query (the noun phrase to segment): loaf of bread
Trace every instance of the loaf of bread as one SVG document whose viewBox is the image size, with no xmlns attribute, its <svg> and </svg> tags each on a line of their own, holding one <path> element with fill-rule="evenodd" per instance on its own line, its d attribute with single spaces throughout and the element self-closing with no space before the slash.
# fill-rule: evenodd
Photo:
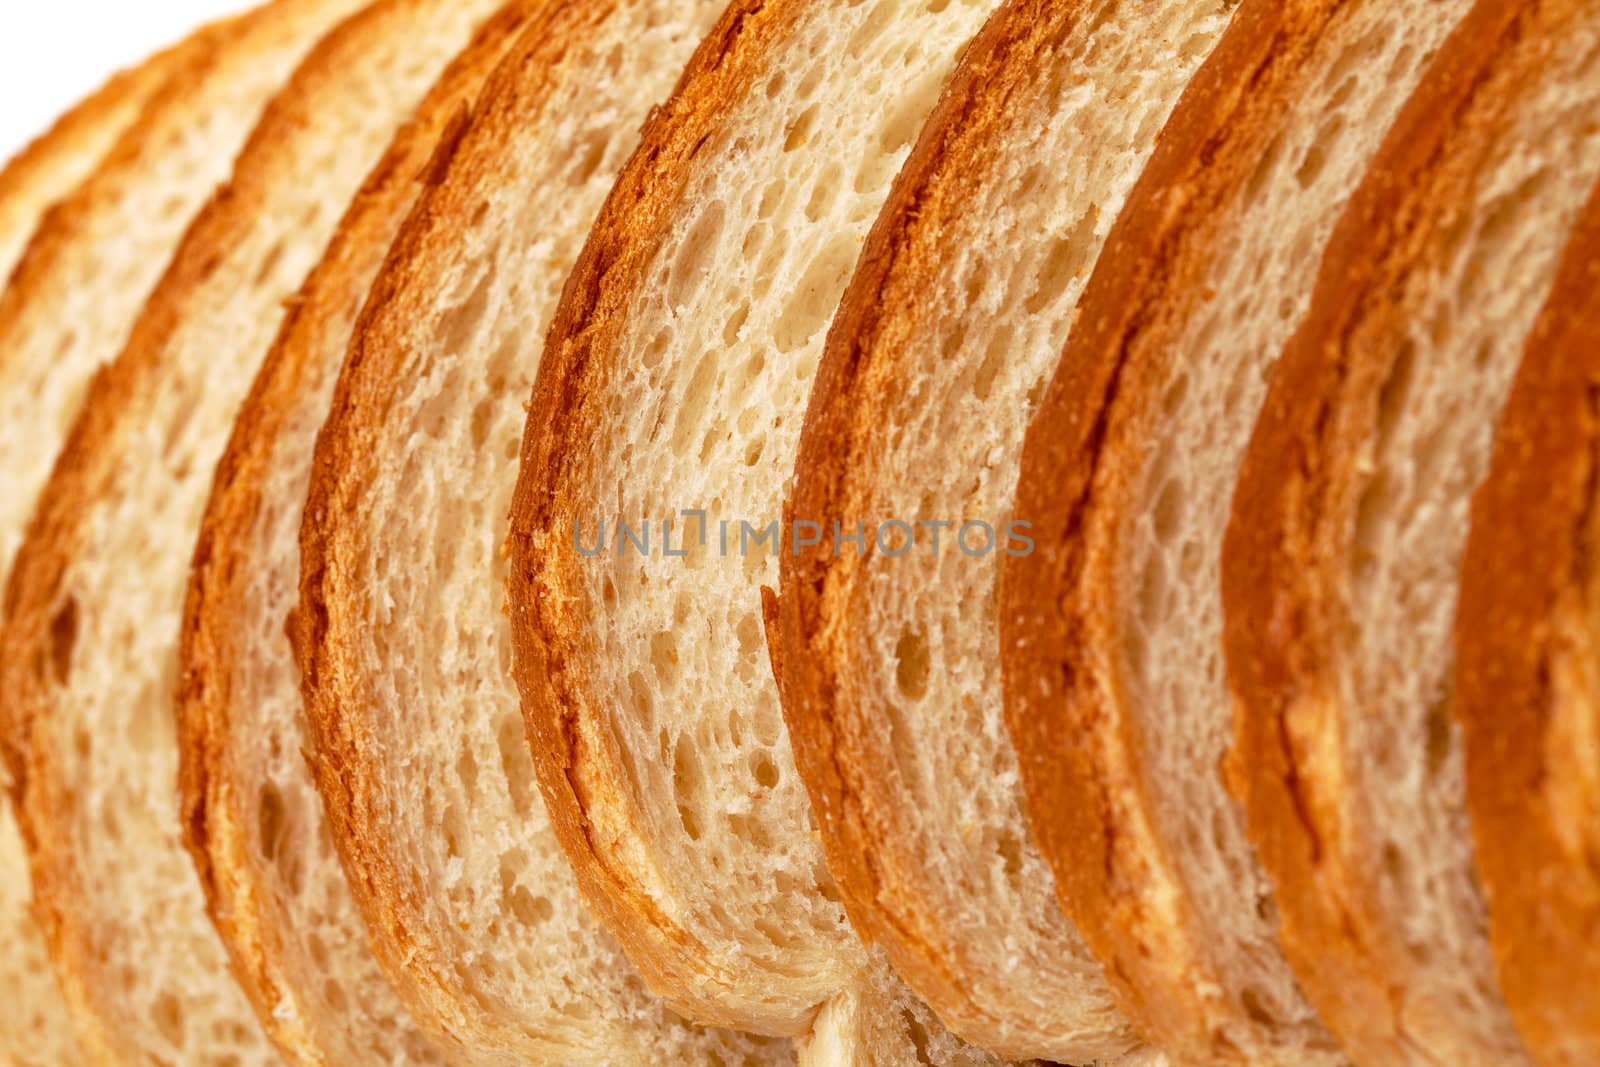
<svg viewBox="0 0 1600 1067">
<path fill-rule="evenodd" d="M 781 601 L 784 712 L 833 871 L 853 921 L 960 1035 L 1006 1054 L 1079 1062 L 1127 1053 L 1133 1038 L 1095 962 L 1056 899 L 1051 873 L 1034 846 L 1024 817 L 1016 759 L 1003 723 L 994 609 L 1022 437 L 1043 382 L 1056 365 L 1082 290 L 1105 238 L 1180 93 L 1227 25 L 1232 3 L 1151 4 L 1109 0 L 1064 3 L 1011 0 L 976 38 L 895 184 L 829 332 L 801 437 L 791 511 L 831 534 L 800 553 L 786 543 Z M 910 555 L 840 551 L 830 532 L 892 520 L 925 525 Z"/>
<path fill-rule="evenodd" d="M 1545 1067 L 1578 1067 L 1600 1061 L 1600 909 L 1600 793 L 1596 790 L 1597 679 L 1595 528 L 1600 372 L 1600 196 L 1598 189 L 1586 205 L 1527 346 L 1499 424 L 1488 475 L 1473 497 L 1470 530 L 1460 570 L 1452 709 L 1462 729 L 1468 802 L 1500 984 L 1515 1023 L 1535 1061 Z"/>
<path fill-rule="evenodd" d="M 700 1062 L 746 1065 L 793 1062 L 790 1044 L 689 1027 L 652 996 L 604 928 L 590 918 L 550 827 L 534 777 L 512 678 L 500 545 L 539 340 L 582 240 L 652 104 L 667 95 L 696 42 L 717 17 L 717 3 L 674 0 L 561 0 L 546 6 L 492 77 L 470 119 L 450 128 L 429 171 L 430 187 L 406 223 L 372 290 L 330 401 L 308 364 L 283 369 L 300 383 L 279 382 L 288 415 L 258 448 L 267 461 L 249 476 L 259 490 L 311 473 L 302 529 L 301 595 L 296 634 L 306 693 L 314 771 L 336 841 L 381 957 L 415 1017 L 459 1046 L 462 1062 L 612 1064 Z M 275 542 L 251 566 L 285 580 L 294 574 L 293 546 Z M 327 413 L 313 455 L 311 434 Z"/>
<path fill-rule="evenodd" d="M 1469 5 L 1463 0 L 1287 4 L 1246 0 L 1218 48 L 1192 83 L 1107 242 L 1052 382 L 1027 438 L 1014 514 L 1033 523 L 1037 552 L 1005 561 L 1001 618 L 1007 713 L 1037 834 L 1064 901 L 1140 1023 L 1182 1061 L 1297 1064 L 1338 1062 L 1341 1057 L 1279 949 L 1273 893 L 1248 840 L 1245 815 L 1218 772 L 1230 742 L 1230 707 L 1221 662 L 1220 552 L 1231 488 L 1272 366 L 1305 307 L 1332 224 L 1431 55 Z"/>
<path fill-rule="evenodd" d="M 233 60 L 260 68 L 310 53 L 266 109 L 238 158 L 231 177 L 195 219 L 117 359 L 97 375 L 18 555 L 8 590 L 3 659 L 7 743 L 17 778 L 40 915 L 90 1058 L 117 1063 L 271 1063 L 277 1058 L 228 968 L 175 819 L 177 754 L 173 713 L 178 617 L 201 507 L 236 407 L 283 316 L 283 306 L 317 258 L 361 180 L 471 27 L 471 6 L 455 0 L 384 0 L 341 24 L 352 4 L 320 2 L 268 9 L 248 32 L 264 37 Z M 236 99 L 246 85 L 220 94 Z"/>
<path fill-rule="evenodd" d="M 217 466 L 194 558 L 183 619 L 178 717 L 183 826 L 213 916 L 243 985 L 284 1056 L 299 1063 L 340 1065 L 438 1062 L 438 1055 L 400 1004 L 369 948 L 367 932 L 323 822 L 322 804 L 302 755 L 307 744 L 296 668 L 284 624 L 298 596 L 297 538 L 315 431 L 352 333 L 358 311 L 396 233 L 424 187 L 429 162 L 440 135 L 462 120 L 498 59 L 545 7 L 544 0 L 518 0 L 487 21 L 403 126 L 352 202 L 326 251 L 298 293 L 237 418 L 230 442 Z M 474 19 L 490 12 L 501 0 L 397 7 L 387 31 L 397 42 L 419 38 L 427 47 L 408 47 L 406 59 L 424 74 L 438 69 L 464 41 Z M 274 448 L 298 449 L 282 458 Z"/>
<path fill-rule="evenodd" d="M 0 169 L 0 282 L 9 277 L 48 208 L 68 197 L 89 176 L 175 69 L 180 69 L 195 50 L 209 47 L 211 32 L 203 29 L 184 41 L 115 76 L 64 115 Z M 80 1056 L 42 937 L 33 918 L 26 851 L 9 802 L 9 774 L 0 762 L 0 947 L 0 1003 L 9 1006 L 0 1019 L 0 1062 L 28 1067 L 52 1067 L 74 1063 Z M 39 445 L 7 436 L 0 445 L 0 469 L 25 462 L 24 452 Z M 22 531 L 10 528 L 0 535 L 0 575 L 9 570 L 12 550 Z"/>
<path fill-rule="evenodd" d="M 838 901 L 789 744 L 764 635 L 761 586 L 777 584 L 777 525 L 823 335 L 890 184 L 963 48 L 998 4 L 988 0 L 925 4 L 737 0 L 697 53 L 672 100 L 654 116 L 588 239 L 550 331 L 528 418 L 512 531 L 511 608 L 519 678 L 540 778 L 556 829 L 586 893 L 653 987 L 690 1016 L 775 1034 L 802 1034 L 833 996 L 850 993 L 868 960 Z M 613 535 L 620 520 L 657 537 L 655 551 L 580 553 L 575 543 Z M 741 538 L 740 522 L 771 539 Z M 662 522 L 674 525 L 669 546 L 659 542 Z"/>
<path fill-rule="evenodd" d="M 1451 714 L 1454 615 L 1470 495 L 1486 471 L 1497 416 L 1572 227 L 1600 174 L 1600 8 L 1581 2 L 1483 0 L 1452 37 L 1397 123 L 1329 245 L 1309 312 L 1282 359 L 1239 480 L 1223 563 L 1228 668 L 1237 714 L 1236 778 L 1249 806 L 1252 834 L 1279 890 L 1284 947 L 1323 1015 L 1359 1062 L 1455 1065 L 1527 1062 L 1496 984 L 1469 829 L 1460 735 Z"/>
</svg>

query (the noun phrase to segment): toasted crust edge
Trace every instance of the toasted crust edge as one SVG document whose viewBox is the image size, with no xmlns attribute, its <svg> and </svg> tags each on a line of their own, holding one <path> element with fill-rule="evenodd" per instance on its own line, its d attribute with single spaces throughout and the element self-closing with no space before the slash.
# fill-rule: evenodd
<svg viewBox="0 0 1600 1067">
<path fill-rule="evenodd" d="M 799 1011 L 764 998 L 737 974 L 712 964 L 695 937 L 666 916 L 640 882 L 609 856 L 604 843 L 591 833 L 584 797 L 621 795 L 621 752 L 592 709 L 593 684 L 583 664 L 594 656 L 588 621 L 597 609 L 587 601 L 577 564 L 559 551 L 561 528 L 582 509 L 589 464 L 581 442 L 590 440 L 610 383 L 626 304 L 672 221 L 672 212 L 699 148 L 756 78 L 767 49 L 804 15 L 804 5 L 790 0 L 734 0 L 691 58 L 670 100 L 656 109 L 643 130 L 641 143 L 605 203 L 563 292 L 536 379 L 511 519 L 509 597 L 517 676 L 540 788 L 557 834 L 588 901 L 623 947 L 653 993 L 697 1022 L 792 1037 L 806 1032 L 818 1006 Z"/>
<path fill-rule="evenodd" d="M 1496 99 L 1469 123 L 1462 119 L 1486 98 L 1480 91 L 1497 63 L 1526 32 L 1546 31 L 1575 6 L 1565 2 L 1481 0 L 1457 27 L 1399 117 L 1347 207 L 1324 258 L 1310 310 L 1280 361 L 1237 484 L 1223 558 L 1226 662 L 1234 706 L 1232 777 L 1247 807 L 1253 840 L 1278 889 L 1284 949 L 1324 1018 L 1358 1059 L 1399 1059 L 1411 1054 L 1401 1015 L 1413 962 L 1400 931 L 1380 903 L 1371 871 L 1376 846 L 1342 818 L 1338 797 L 1319 794 L 1313 771 L 1291 741 L 1291 718 L 1315 718 L 1331 731 L 1340 713 L 1331 676 L 1339 655 L 1340 621 L 1327 593 L 1338 586 L 1342 557 L 1330 548 L 1331 528 L 1349 511 L 1353 463 L 1371 420 L 1340 416 L 1376 396 L 1398 356 L 1393 345 L 1357 343 L 1357 334 L 1392 336 L 1385 328 L 1406 319 L 1399 283 L 1429 253 L 1426 224 L 1435 206 L 1457 202 L 1471 175 L 1462 173 L 1461 154 L 1499 114 Z"/>
<path fill-rule="evenodd" d="M 387 255 L 396 212 L 405 211 L 442 135 L 459 126 L 466 108 L 513 38 L 522 31 L 537 0 L 513 1 L 483 22 L 470 44 L 450 64 L 411 120 L 406 121 L 351 203 L 325 256 L 289 305 L 287 315 L 241 410 L 216 472 L 193 559 L 180 640 L 180 673 L 177 703 L 180 813 L 185 839 L 206 896 L 208 911 L 233 959 L 235 972 L 275 1045 L 301 1063 L 324 1063 L 331 1053 L 301 1010 L 280 1015 L 277 1005 L 298 1000 L 293 980 L 280 962 L 286 919 L 266 888 L 271 878 L 257 869 L 240 792 L 250 787 L 233 763 L 232 666 L 241 654 L 232 620 L 248 610 L 249 567 L 256 562 L 246 544 L 264 505 L 260 479 L 270 473 L 271 443 L 284 429 L 322 339 L 322 323 L 341 312 L 371 270 L 372 254 Z"/>
<path fill-rule="evenodd" d="M 1007 720 L 1019 757 L 1035 838 L 1055 873 L 1060 898 L 1105 969 L 1122 1006 L 1144 1033 L 1181 1055 L 1237 1059 L 1243 1054 L 1216 1031 L 1223 1026 L 1252 1030 L 1265 1042 L 1277 1040 L 1284 1056 L 1300 1054 L 1272 1026 L 1196 989 L 1217 982 L 1207 946 L 1178 898 L 1176 923 L 1166 923 L 1143 892 L 1155 879 L 1175 885 L 1174 863 L 1149 821 L 1157 801 L 1145 780 L 1140 727 L 1127 710 L 1128 695 L 1108 648 L 1121 647 L 1114 590 L 1105 589 L 1083 531 L 1128 508 L 1138 471 L 1127 459 L 1164 382 L 1172 339 L 1203 296 L 1194 277 L 1220 233 L 1235 191 L 1249 178 L 1289 96 L 1298 92 L 1304 57 L 1351 4 L 1337 0 L 1290 5 L 1246 0 L 1182 97 L 1111 234 L 1079 305 L 1079 321 L 1028 433 L 1014 512 L 1035 525 L 1035 555 L 1006 561 L 1002 572 L 1001 643 Z"/>
<path fill-rule="evenodd" d="M 1556 680 L 1571 660 L 1590 686 L 1594 684 L 1593 602 L 1600 548 L 1595 542 L 1596 484 L 1600 474 L 1600 200 L 1593 196 L 1570 242 L 1553 290 L 1531 337 L 1499 429 L 1490 475 L 1475 495 L 1456 626 L 1456 715 L 1466 742 L 1468 800 L 1503 993 L 1524 1039 L 1539 1063 L 1570 1065 L 1600 1061 L 1600 1018 L 1594 999 L 1600 983 L 1600 873 L 1593 854 L 1577 858 L 1566 841 L 1577 828 L 1565 826 L 1547 799 L 1554 708 L 1564 697 Z M 1568 699 L 1595 699 L 1593 688 Z M 1588 797 L 1592 826 L 1596 797 Z"/>
<path fill-rule="evenodd" d="M 962 213 L 963 191 L 980 184 L 1013 92 L 1027 87 L 1042 56 L 1088 16 L 1087 3 L 1012 0 L 990 18 L 963 56 L 905 163 L 863 248 L 853 279 L 834 318 L 808 404 L 789 511 L 818 521 L 838 519 L 850 529 L 863 514 L 869 435 L 898 366 L 912 356 L 892 342 L 919 317 L 920 280 L 936 272 L 944 234 Z M 874 712 L 849 696 L 868 685 L 840 681 L 859 673 L 846 631 L 866 619 L 862 569 L 853 557 L 820 551 L 798 554 L 784 544 L 778 617 L 769 627 L 783 707 L 796 760 L 819 823 L 828 862 L 853 924 L 866 942 L 883 947 L 899 973 L 952 1029 L 976 1044 L 1013 1057 L 1037 1054 L 1038 1049 L 1010 1048 L 1013 1027 L 1027 1023 L 974 998 L 960 970 L 962 931 L 939 927 L 918 876 L 901 876 L 922 867 L 897 798 L 885 787 L 891 763 L 862 726 Z M 1107 1034 L 1096 1047 L 1079 1050 L 1087 1058 L 1131 1045 L 1131 1035 Z"/>
</svg>

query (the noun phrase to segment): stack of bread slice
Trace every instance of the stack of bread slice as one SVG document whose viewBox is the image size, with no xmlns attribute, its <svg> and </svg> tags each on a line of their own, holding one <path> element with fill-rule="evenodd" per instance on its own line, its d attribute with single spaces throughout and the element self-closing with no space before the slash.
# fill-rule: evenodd
<svg viewBox="0 0 1600 1067">
<path fill-rule="evenodd" d="M 1600 1059 L 1600 663 L 1593 576 L 1600 194 L 1600 8 L 1558 0 L 270 0 L 118 74 L 0 171 L 0 741 L 7 797 L 0 813 L 0 1062 L 22 1064 L 692 1064 L 878 1067 L 999 1064 L 1588 1065 Z"/>
</svg>

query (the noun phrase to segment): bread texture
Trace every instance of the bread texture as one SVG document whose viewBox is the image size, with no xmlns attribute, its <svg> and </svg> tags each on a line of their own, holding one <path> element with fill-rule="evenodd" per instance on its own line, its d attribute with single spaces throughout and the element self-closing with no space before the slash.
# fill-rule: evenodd
<svg viewBox="0 0 1600 1067">
<path fill-rule="evenodd" d="M 201 508 L 236 408 L 292 297 L 367 172 L 404 119 L 471 28 L 471 8 L 456 1 L 386 0 L 341 23 L 356 4 L 325 2 L 267 9 L 252 31 L 264 37 L 229 60 L 267 65 L 305 58 L 262 114 L 225 184 L 194 220 L 120 354 L 94 381 L 10 575 L 4 641 L 5 729 L 42 923 L 89 1058 L 116 1063 L 271 1063 L 277 1058 L 231 974 L 174 817 L 177 762 L 173 705 L 179 614 Z"/>
<path fill-rule="evenodd" d="M 1452 710 L 1462 731 L 1469 809 L 1501 988 L 1519 1031 L 1537 1064 L 1570 1067 L 1600 1061 L 1600 952 L 1592 932 L 1600 926 L 1599 803 L 1595 780 L 1596 674 L 1595 586 L 1597 445 L 1600 441 L 1600 288 L 1600 194 L 1591 194 L 1528 344 L 1499 425 L 1488 475 L 1473 497 L 1470 533 L 1460 568 Z"/>
<path fill-rule="evenodd" d="M 673 100 L 656 113 L 588 239 L 550 332 L 529 415 L 512 526 L 511 604 L 517 671 L 540 779 L 556 829 L 588 897 L 656 991 L 693 1016 L 773 1034 L 804 1033 L 824 1004 L 856 983 L 866 958 L 837 898 L 788 740 L 765 640 L 760 588 L 777 584 L 776 538 L 739 547 L 741 520 L 760 532 L 778 521 L 822 337 L 888 189 L 965 44 L 998 5 L 986 0 L 927 4 L 735 2 L 693 59 Z M 579 554 L 575 524 L 585 545 L 620 521 L 649 525 L 657 550 Z M 658 541 L 662 522 L 674 525 L 669 547 Z M 719 553 L 719 523 L 733 530 Z"/>
<path fill-rule="evenodd" d="M 8 278 L 45 213 L 87 178 L 169 76 L 194 50 L 209 47 L 208 32 L 204 31 L 110 78 L 101 88 L 75 106 L 0 169 L 0 280 Z M 18 1067 L 51 1067 L 76 1063 L 80 1056 L 42 936 L 33 917 L 26 851 L 9 804 L 9 774 L 0 764 L 0 946 L 0 1002 L 10 1006 L 0 1021 L 0 1061 Z M 0 455 L 0 468 L 23 462 L 18 441 L 7 441 Z M 10 570 L 10 549 L 21 531 L 6 534 L 6 555 L 0 558 L 0 571 Z"/>
<path fill-rule="evenodd" d="M 470 115 L 448 131 L 429 170 L 429 188 L 404 226 L 371 293 L 330 399 L 302 366 L 290 416 L 265 446 L 262 479 L 311 476 L 302 525 L 301 598 L 295 632 L 305 688 L 315 776 L 334 837 L 383 963 L 418 1021 L 457 1044 L 465 1061 L 499 1064 L 783 1063 L 795 1059 L 791 1045 L 689 1026 L 652 995 L 604 929 L 590 918 L 544 813 L 511 676 L 509 627 L 503 613 L 505 563 L 498 553 L 538 346 L 572 262 L 651 105 L 666 95 L 719 8 L 715 2 L 562 0 L 548 5 L 508 54 Z M 264 573 L 293 575 L 294 557 L 278 544 L 254 565 Z M 327 414 L 313 453 L 308 431 Z"/>
<path fill-rule="evenodd" d="M 1182 90 L 1228 24 L 1232 3 L 1163 4 L 1013 0 L 994 16 L 968 51 L 888 197 L 829 332 L 802 433 L 791 508 L 794 519 L 850 529 L 894 520 L 943 524 L 939 545 L 926 527 L 910 555 L 839 551 L 830 536 L 804 552 L 785 545 L 781 599 L 784 709 L 799 768 L 813 801 L 831 869 L 856 928 L 888 951 L 900 973 L 962 1037 L 1009 1055 L 1077 1062 L 1126 1054 L 1136 1042 L 1095 961 L 1057 901 L 1050 871 L 1032 842 L 1001 702 L 996 610 L 1001 548 L 969 553 L 958 544 L 965 523 L 985 523 L 1004 540 L 1024 430 L 1074 320 L 1075 305 L 1106 237 Z M 986 537 L 976 526 L 965 534 L 974 547 Z"/>
<path fill-rule="evenodd" d="M 302 755 L 307 739 L 297 672 L 284 624 L 298 598 L 298 533 L 315 433 L 364 299 L 402 222 L 425 186 L 430 160 L 441 135 L 461 121 L 498 60 L 545 5 L 542 0 L 520 0 L 487 20 L 404 124 L 346 212 L 335 236 L 297 294 L 243 406 L 213 480 L 189 580 L 181 645 L 178 720 L 183 826 L 212 914 L 242 984 L 279 1049 L 293 1062 L 338 1065 L 439 1062 L 440 1054 L 414 1025 L 377 963 L 323 818 L 321 801 Z M 405 62 L 433 72 L 462 44 L 473 19 L 489 13 L 495 0 L 418 6 L 414 19 L 397 12 L 393 34 L 427 43 L 409 50 Z"/>
<path fill-rule="evenodd" d="M 1219 772 L 1231 742 L 1229 693 L 1222 672 L 1219 561 L 1230 493 L 1271 368 L 1304 310 L 1332 225 L 1435 49 L 1469 7 L 1466 0 L 1281 3 L 1245 1 L 1211 58 L 1193 80 L 1103 250 L 1056 371 L 1027 437 L 1013 515 L 1034 524 L 1035 553 L 1005 560 L 1000 615 L 1006 710 L 1036 833 L 1064 903 L 1109 973 L 1127 1011 L 1180 1061 L 1264 1064 L 1332 1063 L 1342 1058 L 1279 948 L 1273 888 L 1252 850 L 1244 812 Z"/>
<path fill-rule="evenodd" d="M 1452 635 L 1470 495 L 1487 469 L 1495 423 L 1531 328 L 1553 282 L 1563 246 L 1600 172 L 1600 129 L 1591 121 L 1600 91 L 1600 11 L 1587 3 L 1480 3 L 1451 39 L 1395 127 L 1330 242 L 1309 312 L 1283 356 L 1239 480 L 1223 563 L 1228 672 L 1236 703 L 1237 772 L 1263 862 L 1274 877 L 1282 910 L 1282 941 L 1307 989 L 1357 1060 L 1376 1063 L 1495 1064 L 1527 1062 L 1497 987 L 1473 859 L 1459 731 L 1452 718 Z"/>
</svg>

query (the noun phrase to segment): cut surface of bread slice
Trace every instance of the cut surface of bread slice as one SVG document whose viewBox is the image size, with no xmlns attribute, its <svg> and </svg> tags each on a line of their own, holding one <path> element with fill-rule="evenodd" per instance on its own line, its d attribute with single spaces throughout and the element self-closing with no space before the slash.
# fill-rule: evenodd
<svg viewBox="0 0 1600 1067">
<path fill-rule="evenodd" d="M 273 386 L 293 409 L 261 447 L 256 485 L 311 475 L 302 528 L 302 598 L 295 635 L 305 687 L 315 775 L 334 837 L 380 957 L 415 1016 L 452 1038 L 477 1063 L 792 1063 L 792 1045 L 688 1026 L 652 995 L 604 928 L 590 917 L 548 822 L 534 776 L 512 677 L 500 545 L 538 346 L 566 275 L 652 104 L 665 97 L 720 8 L 719 0 L 560 0 L 529 28 L 492 75 L 469 121 L 451 128 L 430 170 L 430 189 L 407 220 L 364 309 L 331 399 L 305 365 L 275 368 L 296 378 Z M 279 582 L 295 574 L 293 546 L 275 542 L 250 564 Z"/>
<path fill-rule="evenodd" d="M 984 0 L 932 4 L 739 1 L 697 54 L 673 100 L 656 114 L 592 232 L 555 318 L 534 391 L 513 515 L 511 601 L 516 663 L 541 783 L 584 890 L 654 988 L 694 1016 L 771 1033 L 797 1033 L 860 973 L 865 956 L 837 898 L 790 748 L 765 640 L 760 588 L 777 584 L 777 524 L 824 333 L 891 183 L 964 47 L 999 4 Z M 655 551 L 579 553 L 574 524 L 590 548 L 601 523 L 610 538 L 621 521 L 655 541 Z"/>
<path fill-rule="evenodd" d="M 324 823 L 321 801 L 302 753 L 307 745 L 298 677 L 284 624 L 298 595 L 298 533 L 314 434 L 367 292 L 403 220 L 423 189 L 428 164 L 442 133 L 461 121 L 502 55 L 545 6 L 545 0 L 518 0 L 487 21 L 403 126 L 347 211 L 331 243 L 297 295 L 239 416 L 214 478 L 190 577 L 180 653 L 178 720 L 183 825 L 213 915 L 243 985 L 279 1048 L 298 1062 L 340 1065 L 429 1062 L 438 1058 L 399 1001 L 369 948 L 367 931 Z M 433 71 L 461 44 L 472 17 L 486 14 L 498 0 L 425 6 L 400 29 L 427 46 L 410 49 L 405 61 Z M 299 447 L 292 460 L 272 452 L 279 442 Z"/>
<path fill-rule="evenodd" d="M 1501 988 L 1520 1033 L 1537 1063 L 1551 1067 L 1573 1067 L 1600 1062 L 1600 884 L 1600 796 L 1596 736 L 1600 736 L 1596 565 L 1600 427 L 1600 196 L 1592 193 L 1526 349 L 1498 428 L 1489 473 L 1473 497 L 1470 534 L 1461 563 L 1452 709 L 1462 729 L 1467 795 Z"/>
<path fill-rule="evenodd" d="M 292 27 L 308 39 L 297 51 L 306 58 L 267 107 L 236 161 L 232 176 L 194 221 L 117 359 L 96 377 L 11 573 L 4 640 L 8 752 L 19 782 L 21 823 L 28 838 L 38 909 L 89 1055 L 108 1062 L 269 1063 L 277 1060 L 250 1005 L 231 975 L 177 822 L 174 706 L 178 620 L 199 518 L 233 415 L 283 317 L 284 307 L 318 257 L 361 180 L 474 25 L 473 6 L 454 0 L 384 0 L 344 22 L 337 3 L 269 10 L 286 51 Z"/>
<path fill-rule="evenodd" d="M 1229 495 L 1272 366 L 1305 308 L 1332 225 L 1432 54 L 1470 6 L 1467 0 L 1354 1 L 1295 4 L 1247 0 L 1175 111 L 1100 258 L 1052 382 L 1028 433 L 1013 515 L 1033 524 L 1034 553 L 1004 561 L 1000 618 L 1007 724 L 1018 750 L 1032 824 L 1066 906 L 1113 978 L 1128 1011 L 1180 1060 L 1265 1064 L 1331 1063 L 1341 1057 L 1279 947 L 1273 890 L 1248 837 L 1246 816 L 1220 771 L 1231 740 L 1230 704 L 1221 665 L 1222 618 L 1218 571 Z"/>
<path fill-rule="evenodd" d="M 0 282 L 9 277 L 46 209 L 68 196 L 90 174 L 173 71 L 180 68 L 195 50 L 210 47 L 212 31 L 201 30 L 189 39 L 117 75 L 67 113 L 0 170 Z M 64 1067 L 81 1059 L 42 936 L 33 918 L 26 851 L 6 795 L 0 795 L 0 946 L 0 1003 L 9 1007 L 0 1021 L 0 1062 L 27 1067 Z M 0 468 L 26 461 L 14 452 L 22 443 L 8 439 L 0 456 Z M 0 574 L 10 569 L 10 548 L 20 535 L 20 530 L 6 536 Z M 9 775 L 0 765 L 0 793 L 9 794 Z M 26 448 L 40 447 L 36 441 L 27 441 Z"/>
<path fill-rule="evenodd" d="M 1484 0 L 1452 38 L 1387 141 L 1329 246 L 1309 313 L 1281 360 L 1240 477 L 1223 562 L 1228 672 L 1236 703 L 1237 777 L 1249 807 L 1252 832 L 1282 902 L 1282 939 L 1306 987 L 1358 1060 L 1448 1065 L 1526 1062 L 1497 986 L 1473 858 L 1459 732 L 1451 719 L 1452 633 L 1470 495 L 1486 471 L 1496 419 L 1571 229 L 1600 172 L 1600 9 L 1589 3 Z"/>
<path fill-rule="evenodd" d="M 1109 0 L 1063 3 L 1011 0 L 974 41 L 889 196 L 831 329 L 805 419 L 791 508 L 794 519 L 850 529 L 891 520 L 944 524 L 938 545 L 927 527 L 911 554 L 836 552 L 830 537 L 799 554 L 786 544 L 781 598 L 784 713 L 834 873 L 856 927 L 891 954 L 899 971 L 959 1034 L 1004 1054 L 1077 1062 L 1128 1051 L 1132 1038 L 1099 969 L 1057 901 L 1050 871 L 1032 844 L 1001 701 L 995 611 L 1001 550 L 963 551 L 959 536 L 980 550 L 988 530 L 1005 532 L 1027 417 L 1068 336 L 1075 305 L 1104 240 L 1180 93 L 1227 25 L 1232 3 L 1156 4 Z"/>
</svg>

